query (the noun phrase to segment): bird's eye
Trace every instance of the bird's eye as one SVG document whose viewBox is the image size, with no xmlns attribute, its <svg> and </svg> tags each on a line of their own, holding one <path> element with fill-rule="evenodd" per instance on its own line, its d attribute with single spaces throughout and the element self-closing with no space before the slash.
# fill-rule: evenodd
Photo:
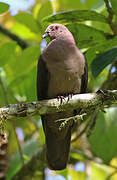
<svg viewBox="0 0 117 180">
<path fill-rule="evenodd" d="M 58 30 L 58 26 L 55 26 L 55 30 Z"/>
</svg>

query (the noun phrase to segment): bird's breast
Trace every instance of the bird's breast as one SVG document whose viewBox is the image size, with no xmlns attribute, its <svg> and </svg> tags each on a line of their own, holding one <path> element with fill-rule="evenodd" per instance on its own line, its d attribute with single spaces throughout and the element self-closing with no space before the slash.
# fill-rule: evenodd
<svg viewBox="0 0 117 180">
<path fill-rule="evenodd" d="M 48 86 L 48 97 L 51 98 L 55 97 L 59 95 L 62 95 L 71 93 L 75 94 L 76 93 L 80 93 L 81 85 L 81 79 L 84 72 L 84 67 L 85 61 L 84 57 L 80 51 L 78 50 L 76 46 L 74 46 L 67 42 L 60 40 L 62 41 L 56 41 L 49 44 L 43 53 L 43 58 L 46 63 L 47 68 L 50 75 Z"/>
<path fill-rule="evenodd" d="M 76 94 L 74 93 L 78 93 L 80 92 L 81 84 L 81 78 L 78 74 L 77 72 L 72 73 L 68 71 L 58 70 L 60 71 L 54 71 L 50 73 L 50 77 L 48 89 L 48 97 L 52 98 L 60 95 L 66 95 L 71 93 Z"/>
</svg>

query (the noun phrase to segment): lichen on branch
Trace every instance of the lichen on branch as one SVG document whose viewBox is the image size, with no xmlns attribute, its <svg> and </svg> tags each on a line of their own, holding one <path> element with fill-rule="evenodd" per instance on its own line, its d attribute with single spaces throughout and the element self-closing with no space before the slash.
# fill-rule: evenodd
<svg viewBox="0 0 117 180">
<path fill-rule="evenodd" d="M 72 97 L 73 98 L 69 100 L 69 102 L 67 97 L 66 97 L 61 104 L 56 97 L 56 99 L 51 99 L 34 102 L 27 103 L 11 104 L 5 107 L 1 107 L 0 110 L 0 117 L 2 118 L 9 119 L 13 117 L 24 117 L 37 115 L 48 114 L 64 111 L 68 111 L 72 109 L 82 109 L 81 114 L 85 113 L 89 114 L 94 111 L 97 107 L 101 109 L 104 109 L 105 107 L 109 107 L 112 105 L 116 106 L 117 104 L 117 90 L 113 90 L 111 91 L 109 90 L 105 90 L 107 91 L 99 91 L 95 93 L 77 94 Z"/>
</svg>

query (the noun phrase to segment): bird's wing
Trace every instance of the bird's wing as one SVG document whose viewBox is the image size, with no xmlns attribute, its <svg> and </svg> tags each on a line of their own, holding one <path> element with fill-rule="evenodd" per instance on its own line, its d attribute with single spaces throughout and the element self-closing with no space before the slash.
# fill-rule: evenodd
<svg viewBox="0 0 117 180">
<path fill-rule="evenodd" d="M 49 79 L 49 73 L 46 67 L 46 63 L 44 61 L 42 57 L 42 56 L 41 54 L 38 61 L 37 72 L 37 94 L 38 100 L 48 99 L 47 98 L 48 87 Z"/>
<path fill-rule="evenodd" d="M 84 74 L 82 75 L 81 84 L 81 89 L 80 93 L 85 93 L 86 91 L 87 86 L 88 82 L 88 66 L 85 58 Z"/>
<path fill-rule="evenodd" d="M 71 132 L 71 127 L 67 127 L 69 128 L 63 131 L 59 131 L 59 127 L 61 123 L 62 122 L 54 122 L 60 118 L 64 118 L 64 113 L 62 112 L 63 113 L 53 114 L 55 113 L 48 115 L 43 115 L 41 116 L 43 128 L 45 133 L 46 145 L 47 154 L 48 164 L 51 169 L 58 170 L 64 169 L 66 166 L 67 161 L 70 148 Z M 37 92 L 38 100 L 41 100 L 49 98 L 47 96 L 49 80 L 50 75 L 46 67 L 46 64 L 41 55 L 38 62 L 37 73 Z"/>
</svg>

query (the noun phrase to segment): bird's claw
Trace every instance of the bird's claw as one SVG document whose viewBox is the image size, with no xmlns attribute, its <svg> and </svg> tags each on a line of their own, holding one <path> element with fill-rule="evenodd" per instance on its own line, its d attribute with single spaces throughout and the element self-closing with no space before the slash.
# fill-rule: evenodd
<svg viewBox="0 0 117 180">
<path fill-rule="evenodd" d="M 105 95 L 105 90 L 100 89 L 95 93 Z"/>
<path fill-rule="evenodd" d="M 71 99 L 72 99 L 73 94 L 72 93 L 65 96 L 61 96 L 63 95 L 57 97 L 58 101 L 60 100 L 61 105 L 62 104 L 64 99 L 64 101 L 66 101 L 65 97 L 67 97 L 67 102 Z"/>
<path fill-rule="evenodd" d="M 65 101 L 65 97 L 63 96 L 58 96 L 57 98 L 59 102 L 60 99 L 60 104 L 64 103 L 63 102 L 64 99 Z"/>
<path fill-rule="evenodd" d="M 67 102 L 71 99 L 72 99 L 73 94 L 68 94 L 68 97 Z"/>
</svg>

